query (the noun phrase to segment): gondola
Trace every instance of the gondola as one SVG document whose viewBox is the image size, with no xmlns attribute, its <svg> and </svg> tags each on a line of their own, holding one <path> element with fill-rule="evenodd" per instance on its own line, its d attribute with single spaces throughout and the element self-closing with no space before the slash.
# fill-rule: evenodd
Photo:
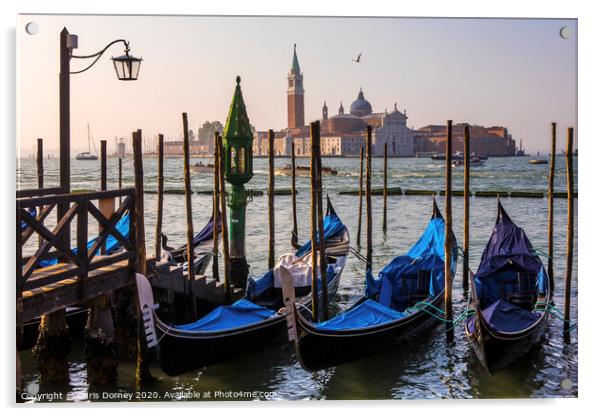
<svg viewBox="0 0 602 416">
<path fill-rule="evenodd" d="M 492 374 L 509 365 L 529 350 L 540 340 L 548 314 L 548 304 L 550 300 L 549 280 L 545 269 L 539 257 L 534 254 L 533 248 L 523 229 L 514 224 L 498 200 L 498 211 L 496 223 L 489 241 L 484 250 L 476 275 L 471 274 L 471 307 L 476 313 L 465 322 L 465 332 L 479 360 L 488 372 Z"/>
<path fill-rule="evenodd" d="M 193 237 L 194 255 L 194 269 L 195 275 L 204 273 L 213 255 L 213 236 L 214 218 L 213 214 L 207 224 Z M 167 246 L 168 237 L 163 233 L 161 234 L 162 256 L 162 260 L 167 261 L 175 265 L 181 265 L 186 273 L 188 268 L 187 254 L 187 244 L 174 248 Z M 218 214 L 218 240 L 221 230 L 221 215 Z"/>
<path fill-rule="evenodd" d="M 364 296 L 347 310 L 326 321 L 318 323 L 312 322 L 307 312 L 296 306 L 292 307 L 296 337 L 295 343 L 297 355 L 301 364 L 306 370 L 313 371 L 359 359 L 391 346 L 402 343 L 414 335 L 432 325 L 436 319 L 422 305 L 442 306 L 444 296 L 445 262 L 445 223 L 436 204 L 433 199 L 433 214 L 422 236 L 406 254 L 397 257 L 384 267 L 377 278 L 373 278 L 370 269 L 366 274 L 366 288 Z M 455 273 L 457 250 L 454 237 L 453 242 L 452 273 Z"/>
<path fill-rule="evenodd" d="M 287 254 L 280 257 L 275 268 L 256 278 L 249 278 L 245 297 L 230 305 L 219 306 L 196 322 L 183 325 L 174 325 L 166 323 L 157 315 L 153 302 L 152 288 L 146 277 L 140 274 L 136 275 L 137 288 L 149 347 L 156 347 L 158 360 L 161 368 L 167 375 L 177 375 L 236 357 L 278 342 L 286 342 L 286 315 L 283 310 L 282 291 L 280 280 L 281 273 L 291 273 L 301 278 L 308 273 L 307 265 L 311 263 L 311 245 L 309 241 L 293 254 Z M 327 212 L 324 219 L 326 250 L 328 264 L 327 273 L 329 296 L 333 296 L 337 291 L 349 249 L 349 236 L 347 228 L 342 222 L 328 200 Z M 311 286 L 302 284 L 295 288 L 298 295 L 297 301 L 308 306 L 311 301 L 309 294 Z"/>
</svg>

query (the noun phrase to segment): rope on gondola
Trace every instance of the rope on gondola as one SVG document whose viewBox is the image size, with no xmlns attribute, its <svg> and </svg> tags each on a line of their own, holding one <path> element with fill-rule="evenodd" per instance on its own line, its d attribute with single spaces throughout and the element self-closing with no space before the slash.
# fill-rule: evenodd
<svg viewBox="0 0 602 416">
<path fill-rule="evenodd" d="M 577 328 L 577 322 L 573 323 L 570 319 L 568 320 L 564 319 L 562 312 L 554 305 L 550 303 L 542 302 L 537 302 L 534 307 L 534 311 L 541 312 L 548 312 L 554 317 L 561 320 L 564 323 L 568 324 L 568 328 L 564 332 L 569 332 Z"/>
<path fill-rule="evenodd" d="M 349 251 L 361 261 L 368 265 L 369 265 L 369 263 L 366 257 L 361 254 L 358 250 L 350 245 L 349 246 Z"/>
<path fill-rule="evenodd" d="M 411 312 L 416 311 L 421 311 L 425 312 L 436 319 L 442 322 L 450 323 L 452 324 L 446 331 L 452 330 L 458 325 L 471 316 L 475 315 L 475 310 L 471 308 L 466 309 L 455 319 L 449 320 L 429 310 L 428 308 L 432 308 L 439 314 L 443 315 L 446 313 L 444 311 L 428 302 L 418 302 L 413 306 L 406 309 Z"/>
<path fill-rule="evenodd" d="M 554 258 L 551 256 L 549 256 L 549 254 L 542 250 L 537 248 L 532 248 L 531 253 L 531 254 L 540 256 L 550 259 Z"/>
</svg>

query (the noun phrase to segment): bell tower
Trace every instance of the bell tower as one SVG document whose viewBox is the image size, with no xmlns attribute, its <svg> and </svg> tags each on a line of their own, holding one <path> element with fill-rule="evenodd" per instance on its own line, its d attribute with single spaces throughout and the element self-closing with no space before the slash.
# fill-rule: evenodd
<svg viewBox="0 0 602 416">
<path fill-rule="evenodd" d="M 287 77 L 288 81 L 287 98 L 288 128 L 291 129 L 301 128 L 305 125 L 304 118 L 304 100 L 303 77 L 300 68 L 296 52 L 296 43 L 294 49 L 292 65 L 289 73 Z"/>
</svg>

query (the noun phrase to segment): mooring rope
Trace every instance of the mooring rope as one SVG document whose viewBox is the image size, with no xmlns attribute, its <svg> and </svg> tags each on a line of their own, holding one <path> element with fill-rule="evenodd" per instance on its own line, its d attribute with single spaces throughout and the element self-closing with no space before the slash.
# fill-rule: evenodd
<svg viewBox="0 0 602 416">
<path fill-rule="evenodd" d="M 425 312 L 439 321 L 452 324 L 451 326 L 445 330 L 449 331 L 452 330 L 458 325 L 467 319 L 475 314 L 475 310 L 472 308 L 468 308 L 463 311 L 457 318 L 450 320 L 441 315 L 445 315 L 445 312 L 443 310 L 428 302 L 420 301 L 422 302 L 418 302 L 413 306 L 409 307 L 405 309 L 411 312 L 416 311 L 421 311 Z M 433 308 L 438 314 L 431 311 L 427 308 Z"/>
<path fill-rule="evenodd" d="M 552 259 L 553 257 L 549 255 L 549 254 L 542 250 L 537 248 L 532 248 L 531 253 L 532 254 L 542 256 L 549 259 Z"/>
<path fill-rule="evenodd" d="M 569 332 L 577 328 L 577 322 L 573 323 L 570 319 L 568 320 L 564 319 L 563 313 L 554 305 L 548 302 L 537 302 L 534 307 L 534 311 L 541 312 L 548 312 L 554 317 L 562 321 L 564 323 L 569 325 L 565 332 Z"/>
</svg>

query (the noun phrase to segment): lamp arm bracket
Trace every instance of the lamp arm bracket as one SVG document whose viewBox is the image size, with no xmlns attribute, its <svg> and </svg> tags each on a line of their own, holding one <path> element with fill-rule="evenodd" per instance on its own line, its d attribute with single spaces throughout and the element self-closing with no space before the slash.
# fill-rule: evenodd
<svg viewBox="0 0 602 416">
<path fill-rule="evenodd" d="M 71 58 L 86 59 L 95 58 L 90 65 L 81 70 L 75 71 L 70 72 L 70 74 L 76 74 L 81 73 L 86 71 L 96 64 L 96 63 L 105 52 L 108 48 L 117 43 L 123 43 L 126 49 L 125 48 L 126 55 L 129 51 L 129 42 L 123 39 L 119 39 L 113 41 L 108 44 L 101 50 L 93 54 L 89 55 L 71 55 Z"/>
</svg>

